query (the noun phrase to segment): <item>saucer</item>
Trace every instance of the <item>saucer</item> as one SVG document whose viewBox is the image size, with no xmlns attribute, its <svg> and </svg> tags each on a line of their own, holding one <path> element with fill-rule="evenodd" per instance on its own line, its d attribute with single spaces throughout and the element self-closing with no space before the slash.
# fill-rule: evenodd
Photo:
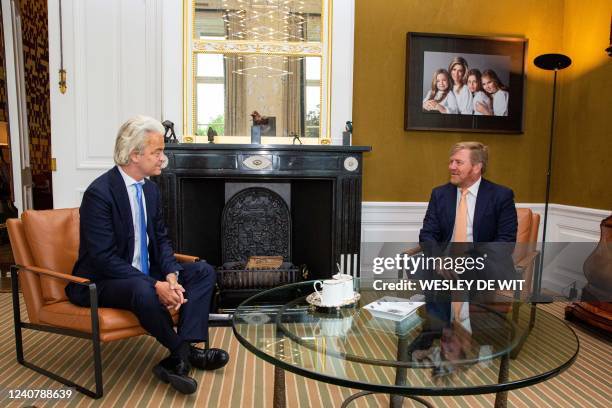
<svg viewBox="0 0 612 408">
<path fill-rule="evenodd" d="M 353 298 L 345 299 L 341 304 L 337 305 L 325 305 L 321 304 L 321 299 L 318 293 L 314 292 L 309 295 L 306 298 L 307 303 L 318 308 L 340 308 L 354 306 L 360 299 L 361 295 L 357 292 L 353 292 Z"/>
</svg>

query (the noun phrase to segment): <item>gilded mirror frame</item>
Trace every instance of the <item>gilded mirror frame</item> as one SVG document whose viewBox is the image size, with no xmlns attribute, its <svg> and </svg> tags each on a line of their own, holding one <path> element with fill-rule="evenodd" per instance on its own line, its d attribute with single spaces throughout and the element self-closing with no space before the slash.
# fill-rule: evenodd
<svg viewBox="0 0 612 408">
<path fill-rule="evenodd" d="M 321 42 L 311 42 L 305 41 L 295 42 L 234 40 L 208 40 L 196 39 L 194 19 L 195 14 L 196 0 L 183 0 L 183 138 L 183 142 L 208 143 L 207 136 L 196 136 L 197 121 L 196 108 L 196 96 L 195 87 L 196 83 L 197 55 L 201 53 L 212 54 L 280 55 L 284 56 L 311 57 L 321 57 L 320 115 L 319 122 L 319 137 L 302 137 L 301 141 L 305 144 L 331 144 L 330 127 L 331 101 L 331 59 L 332 43 L 331 28 L 333 4 L 333 0 L 321 0 Z M 223 136 L 215 136 L 215 143 L 250 143 L 250 135 L 238 136 Z M 280 136 L 263 137 L 262 144 L 292 144 L 292 137 Z"/>
</svg>

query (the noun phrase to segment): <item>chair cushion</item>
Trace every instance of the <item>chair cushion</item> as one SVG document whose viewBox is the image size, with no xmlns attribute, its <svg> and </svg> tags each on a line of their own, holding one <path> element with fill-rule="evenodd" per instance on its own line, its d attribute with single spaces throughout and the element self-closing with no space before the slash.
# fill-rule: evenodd
<svg viewBox="0 0 612 408">
<path fill-rule="evenodd" d="M 22 220 L 26 237 L 33 257 L 34 265 L 63 273 L 70 274 L 77 259 L 79 244 L 79 208 L 63 209 L 39 211 L 27 211 L 22 214 Z M 67 282 L 54 278 L 44 276 L 40 278 L 43 298 L 46 304 L 68 300 L 64 291 Z"/>
<path fill-rule="evenodd" d="M 42 307 L 39 313 L 39 317 L 40 323 L 91 333 L 91 325 L 90 308 L 76 306 L 68 301 L 62 301 L 46 305 Z M 145 333 L 144 329 L 142 329 L 136 316 L 130 311 L 119 309 L 101 307 L 98 310 L 100 333 L 105 334 L 115 331 L 129 329 L 140 329 L 132 335 Z M 175 323 L 178 321 L 179 312 L 173 312 L 172 316 Z"/>
</svg>

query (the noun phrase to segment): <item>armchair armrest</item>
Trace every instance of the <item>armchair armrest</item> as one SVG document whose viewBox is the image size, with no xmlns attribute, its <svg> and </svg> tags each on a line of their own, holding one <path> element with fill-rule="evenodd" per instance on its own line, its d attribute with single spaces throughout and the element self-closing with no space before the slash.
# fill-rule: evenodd
<svg viewBox="0 0 612 408">
<path fill-rule="evenodd" d="M 518 272 L 522 273 L 525 270 L 531 266 L 535 258 L 539 255 L 539 251 L 531 251 L 525 256 L 517 262 L 515 264 L 515 268 Z"/>
<path fill-rule="evenodd" d="M 410 248 L 402 252 L 402 254 L 405 254 L 409 256 L 413 256 L 421 252 L 422 252 L 422 248 L 418 245 L 416 247 Z"/>
<path fill-rule="evenodd" d="M 181 254 L 175 253 L 174 255 L 177 262 L 182 263 L 186 263 L 197 262 L 200 260 L 199 257 Z"/>
<path fill-rule="evenodd" d="M 14 323 L 16 331 L 17 351 L 17 360 L 23 364 L 23 352 L 21 348 L 21 328 L 29 328 L 53 333 L 64 334 L 93 340 L 95 367 L 101 367 L 100 358 L 100 332 L 98 310 L 98 298 L 96 284 L 85 278 L 75 276 L 35 266 L 12 265 L 11 269 L 11 276 L 17 277 L 21 270 L 37 274 L 55 278 L 85 286 L 88 288 L 90 304 L 89 307 L 89 313 L 91 320 L 91 335 L 75 329 L 57 327 L 52 324 L 42 324 L 38 323 L 22 322 L 20 313 L 18 279 L 11 279 L 14 317 Z M 101 396 L 101 371 L 96 368 L 96 384 L 97 392 Z M 63 382 L 71 386 L 76 385 L 71 382 Z M 56 377 L 51 375 L 51 379 Z"/>
<path fill-rule="evenodd" d="M 60 279 L 71 282 L 79 284 L 87 284 L 92 283 L 88 279 L 67 274 L 55 271 L 40 267 L 34 266 L 27 266 L 15 265 L 20 269 L 47 276 Z"/>
<path fill-rule="evenodd" d="M 401 251 L 401 255 L 405 255 L 409 257 L 415 256 L 416 255 L 422 252 L 422 248 L 418 244 L 416 247 L 410 248 L 407 249 L 402 252 Z M 402 270 L 398 270 L 398 279 L 401 279 L 404 275 L 404 274 L 408 275 L 408 271 L 407 273 L 405 269 L 400 269 Z"/>
</svg>

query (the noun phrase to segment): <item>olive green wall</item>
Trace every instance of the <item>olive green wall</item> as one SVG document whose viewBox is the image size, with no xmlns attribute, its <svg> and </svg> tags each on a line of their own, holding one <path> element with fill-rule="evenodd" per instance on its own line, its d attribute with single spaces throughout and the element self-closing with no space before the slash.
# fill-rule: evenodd
<svg viewBox="0 0 612 408">
<path fill-rule="evenodd" d="M 603 51 L 609 46 L 610 22 L 612 11 L 612 0 L 594 0 L 586 3 L 578 0 L 565 1 L 563 39 L 564 53 L 572 58 L 573 62 L 570 67 L 558 74 L 562 81 L 559 92 L 558 117 L 556 124 L 551 192 L 551 201 L 555 203 L 612 210 L 612 59 Z"/>
<path fill-rule="evenodd" d="M 490 160 L 487 178 L 514 188 L 517 202 L 543 202 L 545 193 L 549 127 L 552 95 L 552 72 L 539 70 L 532 62 L 535 56 L 552 52 L 564 52 L 561 38 L 569 29 L 564 29 L 564 18 L 571 18 L 571 27 L 588 23 L 579 17 L 569 17 L 562 0 L 519 1 L 461 0 L 378 0 L 356 0 L 355 9 L 354 92 L 353 101 L 354 145 L 372 145 L 373 151 L 364 157 L 364 201 L 427 201 L 432 187 L 447 182 L 447 169 L 448 151 L 455 142 L 465 140 L 479 140 L 490 147 Z M 478 133 L 405 131 L 403 127 L 404 113 L 406 33 L 410 31 L 491 36 L 511 36 L 524 37 L 529 40 L 525 60 L 526 69 L 524 133 L 519 135 L 489 134 Z M 599 174 L 605 169 L 600 167 L 605 153 L 600 149 L 598 160 L 590 160 L 590 174 Z M 591 207 L 604 207 L 601 201 L 582 200 L 571 204 Z M 609 132 L 602 121 L 588 128 L 593 132 Z M 587 117 L 598 113 L 588 109 L 581 114 Z M 565 108 L 567 112 L 578 107 L 578 101 Z M 553 197 L 565 197 L 559 187 Z M 563 149 L 557 148 L 558 154 L 568 155 Z M 599 181 L 598 189 L 603 189 L 604 181 Z M 571 6 L 578 10 L 581 2 Z M 564 159 L 559 155 L 557 162 L 562 163 Z M 610 96 L 596 95 L 608 99 L 609 107 Z M 606 35 L 600 41 L 608 41 Z M 607 15 L 609 28 L 610 11 Z"/>
</svg>

